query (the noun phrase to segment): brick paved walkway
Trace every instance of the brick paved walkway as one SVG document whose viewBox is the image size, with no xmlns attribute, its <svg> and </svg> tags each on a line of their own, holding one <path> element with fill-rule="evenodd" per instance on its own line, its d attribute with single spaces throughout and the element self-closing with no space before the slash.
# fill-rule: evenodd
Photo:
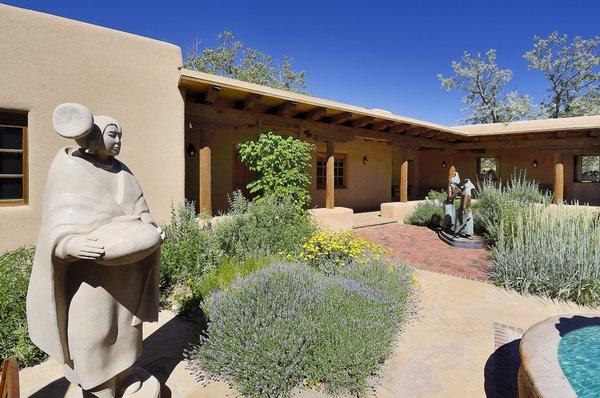
<svg viewBox="0 0 600 398">
<path fill-rule="evenodd" d="M 369 240 L 391 249 L 393 257 L 406 262 L 420 269 L 476 280 L 487 280 L 487 271 L 492 264 L 488 249 L 461 249 L 452 247 L 441 241 L 436 232 L 428 228 L 402 224 L 394 224 L 357 229 L 355 233 Z"/>
</svg>

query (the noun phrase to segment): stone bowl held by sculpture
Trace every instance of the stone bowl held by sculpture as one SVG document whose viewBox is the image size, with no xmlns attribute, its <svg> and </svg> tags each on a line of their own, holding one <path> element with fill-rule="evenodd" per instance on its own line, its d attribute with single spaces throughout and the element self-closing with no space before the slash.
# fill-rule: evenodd
<svg viewBox="0 0 600 398">
<path fill-rule="evenodd" d="M 121 265 L 139 261 L 150 255 L 160 246 L 162 239 L 160 234 L 156 227 L 151 224 L 142 222 L 139 216 L 120 216 L 112 219 L 110 222 L 99 227 L 89 235 L 97 237 L 99 242 L 103 244 L 105 252 L 104 256 L 94 262 L 104 265 Z"/>
</svg>

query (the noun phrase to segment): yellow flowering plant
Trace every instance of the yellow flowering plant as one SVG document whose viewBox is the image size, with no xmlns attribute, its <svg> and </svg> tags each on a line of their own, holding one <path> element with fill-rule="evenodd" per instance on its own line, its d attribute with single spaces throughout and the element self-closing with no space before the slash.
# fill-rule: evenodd
<svg viewBox="0 0 600 398">
<path fill-rule="evenodd" d="M 387 259 L 389 254 L 389 250 L 380 245 L 371 242 L 365 239 L 358 237 L 351 232 L 342 232 L 320 231 L 312 236 L 303 246 L 300 253 L 300 258 L 310 264 L 326 272 L 334 272 L 336 267 L 341 267 L 346 266 L 352 263 L 363 265 L 369 262 Z"/>
</svg>

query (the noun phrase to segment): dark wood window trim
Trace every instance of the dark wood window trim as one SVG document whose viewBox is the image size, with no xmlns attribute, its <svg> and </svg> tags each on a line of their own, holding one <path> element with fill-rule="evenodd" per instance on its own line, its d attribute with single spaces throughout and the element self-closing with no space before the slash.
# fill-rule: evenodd
<svg viewBox="0 0 600 398">
<path fill-rule="evenodd" d="M 0 199 L 0 206 L 7 206 L 24 205 L 28 204 L 28 147 L 27 114 L 20 112 L 0 111 L 0 127 L 17 128 L 21 130 L 21 143 L 20 148 L 8 148 L 0 146 L 0 154 L 21 154 L 21 163 L 22 161 L 21 173 L 0 174 L 0 179 L 18 179 L 22 180 L 22 193 L 21 198 L 15 199 Z"/>
<path fill-rule="evenodd" d="M 334 189 L 343 189 L 347 188 L 348 165 L 346 153 L 334 153 Z M 315 179 L 316 183 L 316 189 L 321 190 L 325 190 L 326 178 L 326 152 L 317 152 L 316 155 Z"/>
</svg>

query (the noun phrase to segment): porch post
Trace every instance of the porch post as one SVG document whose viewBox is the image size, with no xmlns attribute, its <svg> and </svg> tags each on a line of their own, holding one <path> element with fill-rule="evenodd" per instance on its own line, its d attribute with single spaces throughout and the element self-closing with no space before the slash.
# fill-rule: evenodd
<svg viewBox="0 0 600 398">
<path fill-rule="evenodd" d="M 555 153 L 555 157 L 554 184 L 553 188 L 554 192 L 552 202 L 552 203 L 557 204 L 563 202 L 564 194 L 564 171 L 562 157 L 559 152 Z"/>
<path fill-rule="evenodd" d="M 211 151 L 209 147 L 203 147 L 199 153 L 199 210 L 201 213 L 205 213 L 212 217 L 211 187 Z"/>
<path fill-rule="evenodd" d="M 327 145 L 326 176 L 326 208 L 333 209 L 335 205 L 334 202 L 334 145 L 332 141 L 327 141 Z"/>
<path fill-rule="evenodd" d="M 401 157 L 400 178 L 400 190 L 399 194 L 400 198 L 400 202 L 408 202 L 408 158 L 407 160 L 406 155 L 403 150 L 401 153 L 402 159 Z"/>
</svg>

